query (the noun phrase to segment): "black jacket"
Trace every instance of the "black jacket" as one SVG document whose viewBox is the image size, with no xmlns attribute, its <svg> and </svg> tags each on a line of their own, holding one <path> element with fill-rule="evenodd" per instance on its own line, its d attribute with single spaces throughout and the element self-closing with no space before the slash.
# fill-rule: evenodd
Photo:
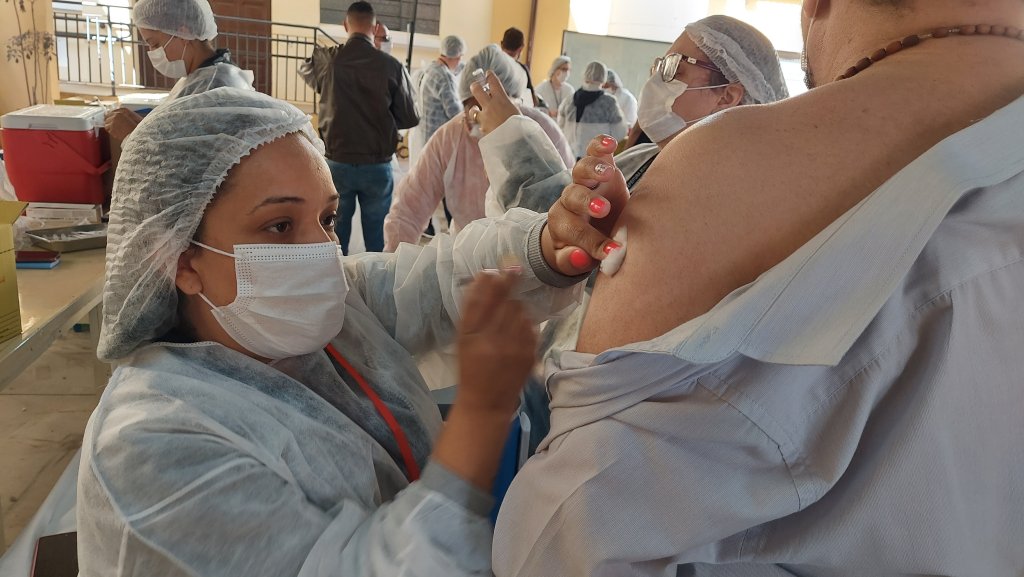
<svg viewBox="0 0 1024 577">
<path fill-rule="evenodd" d="M 420 122 L 415 111 L 409 75 L 400 62 L 390 55 L 376 49 L 370 37 L 354 33 L 343 46 L 327 48 L 316 47 L 313 54 L 311 75 L 307 79 L 321 95 L 319 110 L 319 128 L 326 145 L 326 156 L 333 161 L 352 164 L 371 164 L 389 162 L 395 152 L 399 138 L 398 130 L 415 127 Z"/>
</svg>

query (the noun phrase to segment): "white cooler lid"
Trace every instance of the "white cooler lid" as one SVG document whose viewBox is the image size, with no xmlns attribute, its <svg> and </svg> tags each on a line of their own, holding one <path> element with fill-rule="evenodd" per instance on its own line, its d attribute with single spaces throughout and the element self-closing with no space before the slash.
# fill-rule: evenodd
<svg viewBox="0 0 1024 577">
<path fill-rule="evenodd" d="M 62 131 L 87 131 L 103 126 L 105 111 L 103 107 L 58 105 L 39 105 L 6 114 L 0 117 L 0 124 L 3 128 L 12 129 L 53 130 Z"/>
<path fill-rule="evenodd" d="M 117 98 L 121 106 L 140 105 L 154 107 L 164 102 L 170 94 L 167 92 L 160 92 L 158 93 L 135 93 L 122 95 Z"/>
</svg>

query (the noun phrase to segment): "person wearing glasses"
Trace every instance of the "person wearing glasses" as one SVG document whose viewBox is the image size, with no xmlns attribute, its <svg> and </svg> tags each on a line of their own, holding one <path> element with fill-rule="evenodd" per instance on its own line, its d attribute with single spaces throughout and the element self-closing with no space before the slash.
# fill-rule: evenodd
<svg viewBox="0 0 1024 577">
<path fill-rule="evenodd" d="M 775 48 L 769 39 L 749 24 L 728 16 L 714 15 L 689 24 L 663 57 L 656 59 L 651 69 L 651 75 L 641 92 L 639 107 L 639 125 L 652 139 L 653 143 L 637 145 L 615 157 L 615 163 L 625 176 L 630 189 L 634 188 L 663 148 L 675 137 L 698 121 L 720 112 L 743 105 L 772 103 L 789 96 Z M 496 217 L 515 206 L 545 213 L 562 193 L 563 188 L 571 182 L 571 170 L 550 171 L 545 168 L 558 165 L 545 156 L 547 151 L 528 143 L 536 135 L 519 130 L 533 127 L 508 120 L 518 113 L 514 108 L 492 99 L 490 109 L 482 112 L 479 118 L 483 131 L 488 134 L 502 127 L 501 136 L 482 140 L 480 144 L 487 172 L 492 176 L 487 202 L 487 216 Z M 536 149 L 536 154 L 524 155 L 521 151 Z"/>
</svg>

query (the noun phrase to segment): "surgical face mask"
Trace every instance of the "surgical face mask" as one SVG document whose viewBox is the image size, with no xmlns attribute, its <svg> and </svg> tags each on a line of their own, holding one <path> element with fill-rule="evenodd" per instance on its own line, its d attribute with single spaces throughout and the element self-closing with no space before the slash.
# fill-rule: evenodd
<svg viewBox="0 0 1024 577">
<path fill-rule="evenodd" d="M 308 244 L 262 244 L 234 245 L 234 255 L 192 240 L 197 246 L 235 259 L 237 294 L 235 301 L 223 307 L 216 306 L 201 292 L 200 297 L 211 307 L 214 317 L 227 334 L 247 350 L 261 357 L 276 360 L 308 354 L 320 350 L 339 334 L 344 322 L 348 286 L 342 263 L 341 247 L 335 242 Z"/>
<path fill-rule="evenodd" d="M 562 83 L 566 82 L 568 76 L 568 72 L 563 70 L 558 70 L 555 74 L 555 78 L 558 82 Z"/>
<path fill-rule="evenodd" d="M 691 88 L 684 82 L 676 80 L 668 83 L 664 82 L 658 74 L 651 76 L 645 84 L 642 90 L 638 108 L 638 120 L 641 128 L 654 143 L 661 142 L 684 130 L 689 124 L 710 116 L 710 114 L 688 121 L 674 113 L 672 108 L 678 98 L 688 91 L 708 90 L 729 86 L 729 84 Z"/>
<path fill-rule="evenodd" d="M 162 46 L 156 49 L 148 51 L 148 56 L 152 64 L 157 71 L 163 75 L 175 79 L 187 76 L 187 69 L 184 60 L 168 61 L 164 46 L 177 37 L 173 37 Z M 183 59 L 188 46 L 186 42 L 182 55 Z"/>
</svg>

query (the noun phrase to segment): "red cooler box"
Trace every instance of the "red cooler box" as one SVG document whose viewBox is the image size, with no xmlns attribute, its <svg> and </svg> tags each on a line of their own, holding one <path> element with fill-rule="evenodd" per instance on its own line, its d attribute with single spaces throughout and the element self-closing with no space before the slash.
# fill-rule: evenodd
<svg viewBox="0 0 1024 577">
<path fill-rule="evenodd" d="M 39 105 L 0 116 L 3 135 L 5 169 L 19 200 L 31 202 L 49 202 L 83 204 L 102 204 L 104 200 L 104 173 L 110 169 L 108 135 L 103 129 L 104 109 L 99 107 Z"/>
</svg>

